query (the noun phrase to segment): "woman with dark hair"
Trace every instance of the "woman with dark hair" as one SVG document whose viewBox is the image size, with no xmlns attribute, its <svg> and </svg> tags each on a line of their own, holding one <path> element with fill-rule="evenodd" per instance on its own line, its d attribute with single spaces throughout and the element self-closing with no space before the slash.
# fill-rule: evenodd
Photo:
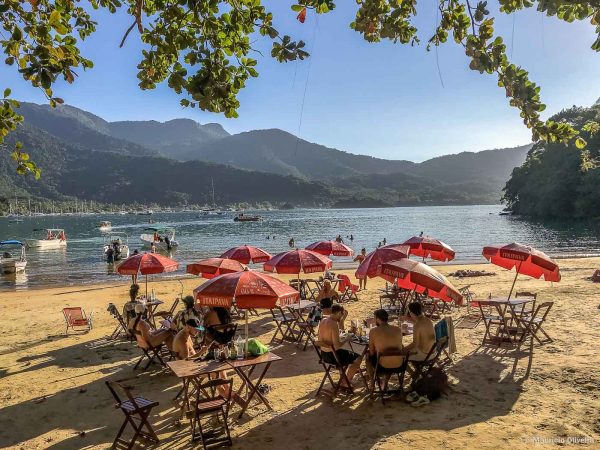
<svg viewBox="0 0 600 450">
<path fill-rule="evenodd" d="M 211 307 L 204 318 L 204 324 L 206 331 L 205 340 L 205 344 L 208 344 L 214 341 L 218 344 L 225 345 L 233 339 L 232 333 L 230 332 L 220 330 L 221 326 L 231 324 L 232 320 L 231 315 L 228 309 L 221 307 Z"/>
<path fill-rule="evenodd" d="M 129 293 L 130 300 L 124 305 L 123 310 L 123 316 L 128 329 L 131 329 L 131 325 L 136 318 L 135 306 L 140 303 L 138 302 L 137 297 L 140 288 L 139 285 L 134 283 L 130 286 Z"/>
</svg>

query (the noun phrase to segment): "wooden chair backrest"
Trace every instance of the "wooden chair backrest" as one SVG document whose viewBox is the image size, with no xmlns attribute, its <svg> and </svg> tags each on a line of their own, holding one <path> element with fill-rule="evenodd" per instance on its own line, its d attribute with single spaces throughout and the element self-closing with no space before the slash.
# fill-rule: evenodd
<svg viewBox="0 0 600 450">
<path fill-rule="evenodd" d="M 180 299 L 178 298 L 177 297 L 171 306 L 171 308 L 169 310 L 169 315 L 173 315 L 176 308 L 179 303 Z"/>
<path fill-rule="evenodd" d="M 442 337 L 433 344 L 424 361 L 428 364 L 432 364 L 436 362 L 439 358 L 442 352 L 448 344 L 448 337 Z"/>
<path fill-rule="evenodd" d="M 215 325 L 211 327 L 216 333 L 220 333 L 220 337 L 219 340 L 215 339 L 214 340 L 223 345 L 231 342 L 234 338 L 237 331 L 238 323 L 231 323 L 229 324 L 225 324 Z M 226 342 L 219 342 L 221 341 L 228 341 Z"/>
<path fill-rule="evenodd" d="M 133 388 L 130 386 L 126 386 L 116 381 L 106 381 L 105 383 L 108 388 L 115 399 L 117 403 L 116 407 L 119 407 L 124 400 L 118 395 L 118 391 L 124 393 L 128 401 L 133 405 L 135 409 L 134 413 L 139 411 L 141 408 L 137 403 L 132 393 Z"/>
<path fill-rule="evenodd" d="M 70 308 L 65 308 L 63 309 L 63 313 L 68 323 L 71 324 L 76 320 L 86 320 L 86 318 L 82 308 L 80 307 L 68 307 Z"/>
<path fill-rule="evenodd" d="M 515 294 L 515 298 L 531 298 L 535 300 L 537 299 L 537 293 L 535 293 L 527 291 L 523 291 L 519 292 L 516 292 Z"/>
<path fill-rule="evenodd" d="M 211 380 L 199 385 L 197 388 L 197 394 L 196 394 L 198 402 L 210 400 L 214 400 L 223 397 L 229 404 L 231 397 L 232 393 L 233 379 L 223 379 L 219 378 L 217 379 Z M 226 397 L 220 394 L 217 388 L 226 385 L 228 386 L 227 392 L 228 392 Z M 210 393 L 210 395 L 206 394 Z"/>
<path fill-rule="evenodd" d="M 531 318 L 531 320 L 537 319 L 541 321 L 540 325 L 544 322 L 548 314 L 554 303 L 552 302 L 545 302 L 537 306 Z"/>
<path fill-rule="evenodd" d="M 386 349 L 383 351 L 377 353 L 377 367 L 381 366 L 382 368 L 387 369 L 393 369 L 400 368 L 404 362 L 404 358 L 406 358 L 406 354 L 400 349 Z M 399 358 L 401 357 L 402 359 L 400 363 L 397 367 L 387 367 L 382 364 L 383 358 L 392 357 Z"/>
</svg>

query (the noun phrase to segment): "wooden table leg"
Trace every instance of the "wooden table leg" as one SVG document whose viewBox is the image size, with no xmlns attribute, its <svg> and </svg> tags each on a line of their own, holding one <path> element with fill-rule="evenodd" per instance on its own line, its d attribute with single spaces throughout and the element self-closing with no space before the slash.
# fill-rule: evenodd
<svg viewBox="0 0 600 450">
<path fill-rule="evenodd" d="M 256 382 L 257 383 L 252 383 L 249 377 L 256 366 L 252 366 L 251 370 L 247 375 L 242 368 L 237 368 L 235 369 L 238 374 L 243 380 L 249 391 L 249 394 L 237 418 L 241 418 L 250 404 L 251 401 L 255 394 L 256 394 L 264 405 L 270 410 L 273 410 L 268 400 L 258 391 L 258 387 L 269 369 L 272 362 L 270 362 L 265 365 L 265 367 L 263 371 Z"/>
</svg>

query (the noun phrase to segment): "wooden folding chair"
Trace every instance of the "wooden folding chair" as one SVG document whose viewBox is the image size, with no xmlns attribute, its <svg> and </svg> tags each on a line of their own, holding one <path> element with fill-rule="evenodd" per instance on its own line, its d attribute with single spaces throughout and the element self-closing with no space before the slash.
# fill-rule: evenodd
<svg viewBox="0 0 600 450">
<path fill-rule="evenodd" d="M 192 447 L 196 441 L 200 440 L 204 449 L 206 450 L 208 446 L 219 445 L 224 445 L 232 446 L 232 442 L 228 425 L 228 415 L 230 407 L 233 383 L 233 380 L 215 379 L 199 385 L 196 391 L 196 398 L 192 405 L 192 410 L 187 412 L 187 416 L 190 420 L 192 439 Z M 222 427 L 220 431 L 214 428 L 207 430 L 203 427 L 201 420 L 206 417 L 215 417 L 220 424 L 222 420 Z M 224 397 L 221 393 L 224 388 L 228 393 Z"/>
<path fill-rule="evenodd" d="M 106 381 L 106 385 L 116 401 L 115 408 L 121 410 L 126 417 L 113 443 L 114 448 L 132 449 L 137 441 L 143 439 L 154 443 L 158 443 L 159 439 L 148 420 L 152 408 L 159 405 L 159 402 L 148 400 L 142 397 L 134 397 L 131 392 L 133 388 L 129 386 L 124 386 L 118 382 Z M 134 434 L 132 438 L 128 441 L 122 438 L 123 433 L 128 424 L 133 428 Z M 126 401 L 119 397 L 117 390 L 126 394 Z"/>
<path fill-rule="evenodd" d="M 537 299 L 537 294 L 529 291 L 521 291 L 515 293 L 515 298 L 526 298 L 531 300 L 531 302 L 525 303 L 519 308 L 515 308 L 515 312 L 519 313 L 522 316 L 531 316 L 535 310 L 535 307 Z"/>
<path fill-rule="evenodd" d="M 238 317 L 240 318 L 244 318 L 245 317 L 244 313 L 241 312 L 237 306 L 236 300 L 234 299 L 233 298 L 231 309 L 233 313 L 234 314 Z M 259 314 L 257 310 L 253 308 L 251 308 L 244 310 L 244 311 L 251 315 L 257 316 L 258 318 Z"/>
<path fill-rule="evenodd" d="M 482 320 L 485 326 L 485 331 L 483 339 L 481 344 L 485 344 L 489 339 L 490 343 L 494 338 L 498 338 L 501 328 L 505 326 L 504 317 L 500 315 L 500 311 L 497 310 L 497 314 L 492 314 L 488 312 L 484 311 L 482 303 L 477 303 L 480 310 Z M 496 332 L 494 336 L 492 336 L 492 327 L 496 327 Z"/>
<path fill-rule="evenodd" d="M 122 334 L 132 341 L 134 338 L 133 334 L 128 329 L 123 317 L 116 307 L 113 303 L 109 303 L 107 310 L 118 322 L 114 330 L 109 337 L 109 340 L 114 340 L 118 338 Z"/>
<path fill-rule="evenodd" d="M 409 391 L 412 391 L 419 380 L 426 377 L 439 360 L 442 353 L 448 344 L 448 337 L 442 337 L 433 344 L 425 359 L 423 361 L 419 361 L 408 359 L 408 366 L 407 368 L 412 377 Z"/>
<path fill-rule="evenodd" d="M 276 340 L 278 335 L 282 337 L 278 340 L 282 343 L 287 339 L 291 340 L 295 340 L 293 331 L 292 327 L 295 322 L 295 318 L 288 317 L 280 306 L 270 310 L 275 324 L 276 328 L 275 332 L 270 342 L 271 344 Z"/>
<path fill-rule="evenodd" d="M 166 311 L 159 311 L 154 313 L 153 316 L 162 318 L 163 319 L 173 318 L 174 317 L 174 313 L 176 308 L 179 303 L 180 299 L 176 298 L 172 304 L 170 309 Z"/>
<path fill-rule="evenodd" d="M 70 327 L 74 332 L 79 331 L 90 331 L 92 328 L 92 324 L 93 310 L 88 317 L 85 312 L 81 307 L 69 307 L 63 309 L 63 312 L 66 323 L 66 333 L 68 336 L 68 331 Z"/>
<path fill-rule="evenodd" d="M 371 400 L 376 396 L 380 396 L 382 404 L 384 404 L 386 394 L 403 394 L 404 377 L 408 361 L 407 355 L 400 350 L 395 350 L 390 349 L 377 353 L 377 363 L 374 369 L 373 383 L 371 389 Z M 403 356 L 403 361 L 400 366 L 392 368 L 387 368 L 382 366 L 381 363 L 382 358 L 387 357 L 394 357 Z M 397 375 L 398 379 L 398 388 L 392 390 L 388 389 L 390 379 L 393 375 Z"/>
<path fill-rule="evenodd" d="M 354 389 L 346 373 L 346 370 L 350 364 L 342 365 L 335 351 L 332 352 L 333 355 L 336 362 L 335 364 L 329 363 L 323 360 L 323 351 L 321 347 L 331 348 L 332 347 L 321 341 L 313 341 L 313 347 L 314 347 L 319 359 L 319 364 L 321 364 L 325 372 L 323 378 L 315 396 L 319 396 L 326 380 L 328 379 L 333 388 L 332 398 L 336 396 L 338 392 L 342 389 L 341 384 L 343 380 L 349 388 L 342 388 L 352 394 L 354 393 Z M 336 370 L 340 371 L 340 377 L 336 383 L 331 375 L 331 370 Z M 366 388 L 368 389 L 368 385 L 362 367 L 358 372 L 361 377 Z"/>
<path fill-rule="evenodd" d="M 531 316 L 523 316 L 519 319 L 520 323 L 524 330 L 520 340 L 522 342 L 527 336 L 531 336 L 541 344 L 548 342 L 553 342 L 553 340 L 545 331 L 542 327 L 550 310 L 553 306 L 553 302 L 545 302 L 537 306 L 537 307 Z M 539 333 L 543 334 L 546 338 L 543 342 L 538 335 Z"/>
</svg>

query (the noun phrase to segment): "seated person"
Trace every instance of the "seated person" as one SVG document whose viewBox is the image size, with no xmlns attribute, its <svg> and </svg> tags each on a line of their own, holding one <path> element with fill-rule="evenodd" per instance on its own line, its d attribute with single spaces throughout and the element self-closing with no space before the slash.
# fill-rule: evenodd
<svg viewBox="0 0 600 450">
<path fill-rule="evenodd" d="M 210 307 L 209 310 L 204 317 L 204 326 L 206 330 L 204 343 L 209 344 L 214 341 L 217 344 L 224 345 L 230 342 L 234 337 L 228 335 L 230 334 L 214 328 L 217 326 L 231 324 L 232 320 L 229 310 L 222 307 Z"/>
<path fill-rule="evenodd" d="M 324 298 L 320 300 L 321 316 L 330 316 L 332 309 L 332 298 Z M 341 310 L 342 308 L 342 313 L 338 321 L 338 325 L 340 330 L 345 331 L 345 321 L 348 315 L 348 311 L 346 310 L 340 305 Z"/>
<path fill-rule="evenodd" d="M 328 298 L 333 301 L 335 300 L 339 300 L 339 294 L 332 288 L 331 281 L 327 279 L 326 278 L 323 282 L 323 287 L 319 292 L 316 298 L 317 303 L 318 302 L 324 298 Z"/>
<path fill-rule="evenodd" d="M 139 292 L 139 285 L 134 283 L 130 286 L 129 295 L 130 299 L 123 307 L 123 316 L 126 326 L 130 331 L 137 316 L 135 311 L 135 307 L 141 303 L 137 300 L 137 296 Z"/>
<path fill-rule="evenodd" d="M 194 357 L 196 354 L 193 343 L 193 338 L 197 336 L 204 329 L 196 319 L 191 318 L 186 321 L 184 326 L 177 334 L 173 340 L 172 349 L 176 355 L 177 359 L 184 360 Z"/>
<path fill-rule="evenodd" d="M 409 320 L 414 323 L 413 330 L 413 342 L 404 348 L 409 353 L 409 360 L 420 361 L 424 361 L 429 353 L 433 345 L 436 341 L 435 331 L 433 322 L 423 314 L 423 309 L 421 304 L 417 302 L 413 302 L 408 305 L 409 315 Z"/>
<path fill-rule="evenodd" d="M 337 364 L 336 360 L 333 354 L 334 350 L 339 362 L 343 365 L 348 365 L 346 375 L 351 384 L 354 376 L 359 370 L 362 359 L 359 355 L 349 350 L 341 348 L 345 341 L 341 342 L 339 336 L 340 332 L 339 323 L 342 317 L 344 310 L 341 305 L 335 305 L 331 306 L 331 315 L 322 319 L 319 325 L 318 335 L 319 341 L 324 345 L 321 347 L 323 360 L 327 364 Z M 348 384 L 343 379 L 340 386 L 348 388 Z M 340 376 L 344 375 L 341 372 Z"/>
<path fill-rule="evenodd" d="M 377 354 L 387 350 L 401 350 L 403 346 L 402 343 L 402 333 L 401 328 L 388 323 L 389 316 L 385 309 L 379 309 L 374 312 L 376 327 L 371 330 L 369 334 L 369 356 L 367 360 L 367 370 L 370 377 L 373 378 L 374 370 L 378 362 L 378 358 Z M 380 362 L 383 368 L 398 368 L 404 363 L 404 357 L 400 356 L 390 356 L 388 357 L 383 357 Z"/>
<path fill-rule="evenodd" d="M 163 328 L 155 330 L 153 330 L 150 324 L 143 318 L 143 314 L 145 311 L 145 306 L 139 303 L 135 308 L 137 316 L 133 324 L 133 328 L 138 345 L 142 348 L 147 349 L 151 347 L 154 348 L 159 346 L 164 343 L 170 350 L 172 347 L 174 333 L 172 330 Z"/>
<path fill-rule="evenodd" d="M 195 308 L 195 301 L 193 296 L 188 295 L 182 299 L 184 305 L 184 309 L 178 312 L 173 319 L 171 326 L 175 331 L 181 331 L 185 327 L 188 320 L 191 319 L 195 319 L 199 324 L 199 326 L 202 326 L 204 320 L 202 312 Z"/>
</svg>

